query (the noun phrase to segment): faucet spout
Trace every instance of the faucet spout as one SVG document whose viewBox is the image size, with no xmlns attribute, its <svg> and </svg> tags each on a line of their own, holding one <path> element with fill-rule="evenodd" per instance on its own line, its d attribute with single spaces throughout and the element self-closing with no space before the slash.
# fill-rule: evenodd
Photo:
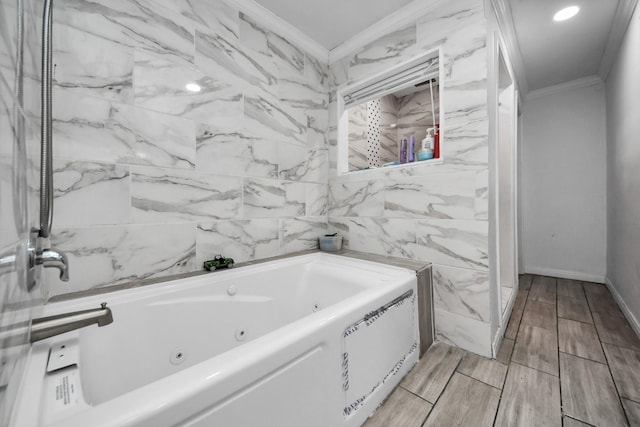
<svg viewBox="0 0 640 427">
<path fill-rule="evenodd" d="M 41 318 L 32 320 L 30 340 L 32 343 L 38 341 L 67 332 L 75 330 L 92 324 L 96 324 L 100 327 L 113 323 L 113 316 L 110 308 L 106 307 L 107 303 L 102 303 L 100 308 L 79 311 Z"/>
<path fill-rule="evenodd" d="M 60 272 L 60 280 L 65 281 L 65 282 L 69 280 L 69 268 L 67 255 L 62 251 L 52 248 L 50 249 L 44 249 L 39 253 L 36 256 L 35 262 L 38 266 L 40 264 L 47 268 L 57 268 Z"/>
</svg>

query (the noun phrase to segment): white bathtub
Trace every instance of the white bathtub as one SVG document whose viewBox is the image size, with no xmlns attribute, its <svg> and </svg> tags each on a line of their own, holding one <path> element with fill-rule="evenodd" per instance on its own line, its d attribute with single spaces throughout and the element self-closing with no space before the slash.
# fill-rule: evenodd
<svg viewBox="0 0 640 427">
<path fill-rule="evenodd" d="M 105 300 L 113 311 L 114 323 L 104 327 L 92 326 L 33 344 L 14 424 L 21 427 L 68 426 L 253 426 L 304 427 L 361 426 L 418 359 L 416 276 L 414 271 L 333 255 L 316 253 L 137 288 L 47 305 L 44 316 L 97 307 Z"/>
</svg>

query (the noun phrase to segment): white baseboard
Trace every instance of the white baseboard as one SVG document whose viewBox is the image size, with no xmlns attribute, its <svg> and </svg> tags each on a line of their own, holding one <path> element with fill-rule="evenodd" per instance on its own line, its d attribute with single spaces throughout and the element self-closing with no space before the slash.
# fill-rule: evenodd
<svg viewBox="0 0 640 427">
<path fill-rule="evenodd" d="M 640 323 L 636 317 L 631 311 L 625 302 L 617 291 L 613 284 L 608 277 L 605 280 L 605 284 L 613 296 L 628 321 L 638 337 L 640 337 Z"/>
<path fill-rule="evenodd" d="M 515 302 L 518 291 L 517 285 L 507 305 L 507 306 L 502 314 L 502 320 L 501 324 L 495 334 L 492 344 L 492 354 L 494 359 L 496 359 L 506 331 L 508 324 Z"/>
<path fill-rule="evenodd" d="M 525 266 L 525 273 L 548 276 L 582 281 L 586 281 L 598 283 L 604 283 L 605 279 L 604 275 L 599 275 L 573 271 L 538 267 Z"/>
</svg>

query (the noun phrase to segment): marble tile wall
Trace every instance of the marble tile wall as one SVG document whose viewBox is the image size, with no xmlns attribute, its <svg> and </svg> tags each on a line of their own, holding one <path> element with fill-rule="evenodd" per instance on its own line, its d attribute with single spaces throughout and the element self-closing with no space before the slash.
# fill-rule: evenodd
<svg viewBox="0 0 640 427">
<path fill-rule="evenodd" d="M 434 119 L 432 118 L 431 95 L 428 85 L 422 87 L 424 90 L 398 98 L 398 122 L 397 133 L 403 137 L 408 138 L 411 136 L 415 136 L 417 146 L 426 136 L 426 129 L 430 127 L 434 127 Z M 439 105 L 437 101 L 439 96 L 438 85 L 432 87 L 434 100 L 433 105 L 433 111 L 435 118 L 435 123 L 437 123 L 439 114 Z"/>
<path fill-rule="evenodd" d="M 482 0 L 467 0 L 431 1 L 434 9 L 407 27 L 386 34 L 347 57 L 331 63 L 329 80 L 331 85 L 330 126 L 329 231 L 339 231 L 345 235 L 346 245 L 351 249 L 378 254 L 404 257 L 434 262 L 435 320 L 438 338 L 485 356 L 491 356 L 488 244 L 488 165 L 487 62 L 487 27 Z M 439 164 L 419 164 L 397 169 L 383 169 L 340 175 L 336 173 L 336 130 L 337 116 L 335 104 L 336 89 L 412 57 L 442 46 L 444 75 L 441 85 L 444 113 L 442 154 L 444 160 Z"/>
<path fill-rule="evenodd" d="M 368 142 L 367 135 L 368 124 L 367 117 L 367 111 L 368 109 L 367 102 L 353 107 L 348 110 L 349 142 L 349 170 L 359 170 L 367 167 L 367 146 Z"/>
<path fill-rule="evenodd" d="M 317 247 L 316 238 L 327 230 L 328 170 L 328 67 L 281 36 L 264 27 L 222 0 L 97 0 L 93 1 L 63 0 L 56 2 L 54 53 L 56 65 L 54 103 L 55 209 L 53 243 L 70 256 L 70 283 L 51 282 L 49 295 L 201 269 L 202 261 L 221 253 L 239 262 Z M 188 83 L 198 84 L 197 93 L 185 89 Z"/>
<path fill-rule="evenodd" d="M 38 225 L 38 194 L 35 190 L 38 185 L 39 152 L 33 149 L 39 139 L 39 119 L 25 114 L 27 108 L 37 108 L 39 104 L 38 92 L 33 90 L 38 81 L 39 72 L 36 66 L 40 51 L 39 30 L 41 1 L 0 0 L 0 257 L 17 256 L 15 263 L 10 267 L 0 269 L 0 329 L 22 324 L 39 315 L 43 301 L 43 287 L 39 286 L 28 293 L 26 287 L 26 243 L 30 228 Z M 0 340 L 0 425 L 8 425 L 12 407 L 16 401 L 21 380 L 24 372 L 29 345 L 24 343 L 29 339 L 26 333 L 13 339 Z M 23 29 L 21 50 L 18 33 L 20 15 Z"/>
</svg>

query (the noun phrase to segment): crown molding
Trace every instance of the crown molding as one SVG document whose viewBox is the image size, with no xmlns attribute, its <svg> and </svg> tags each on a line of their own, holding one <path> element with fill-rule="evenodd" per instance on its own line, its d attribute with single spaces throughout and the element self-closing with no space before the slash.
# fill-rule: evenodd
<svg viewBox="0 0 640 427">
<path fill-rule="evenodd" d="M 329 50 L 294 26 L 261 5 L 254 0 L 228 0 L 229 3 L 237 7 L 239 11 L 249 16 L 258 23 L 264 26 L 269 30 L 281 36 L 294 45 L 326 64 L 329 58 Z"/>
<path fill-rule="evenodd" d="M 539 89 L 529 92 L 526 97 L 526 100 L 530 100 L 542 97 L 564 91 L 583 88 L 596 85 L 603 84 L 603 81 L 599 75 L 594 75 L 582 78 Z"/>
<path fill-rule="evenodd" d="M 634 12 L 639 0 L 619 0 L 606 47 L 598 70 L 599 76 L 604 80 L 606 80 L 613 64 L 615 60 L 621 44 L 630 23 L 633 17 Z"/>
<path fill-rule="evenodd" d="M 382 19 L 356 35 L 329 51 L 329 64 L 332 64 L 341 59 L 355 52 L 370 43 L 380 38 L 381 36 L 406 27 L 428 12 L 436 8 L 443 0 L 433 2 L 422 0 L 416 0 Z"/>
<path fill-rule="evenodd" d="M 525 68 L 518 42 L 517 35 L 513 21 L 513 17 L 508 0 L 489 0 L 495 15 L 500 33 L 509 57 L 518 85 L 520 96 L 525 97 L 529 91 Z"/>
</svg>

